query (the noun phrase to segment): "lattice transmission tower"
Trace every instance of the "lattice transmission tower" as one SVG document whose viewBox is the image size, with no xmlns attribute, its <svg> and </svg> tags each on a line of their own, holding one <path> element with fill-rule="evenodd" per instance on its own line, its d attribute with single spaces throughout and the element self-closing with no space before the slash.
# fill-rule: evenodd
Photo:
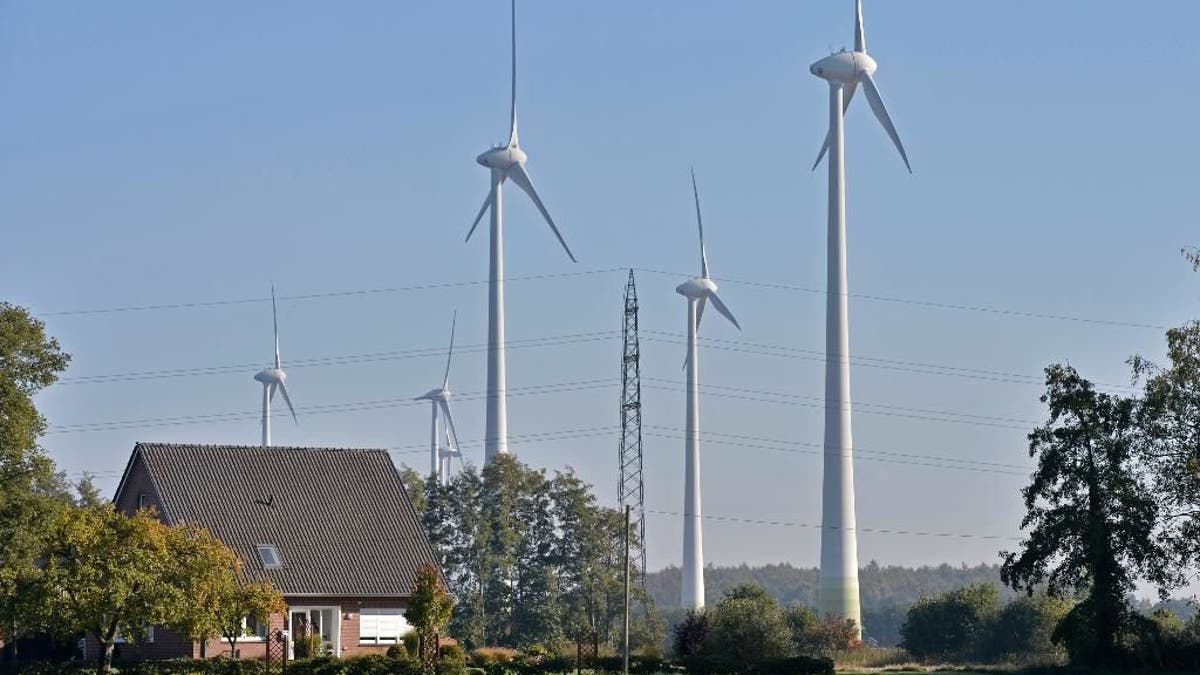
<svg viewBox="0 0 1200 675">
<path fill-rule="evenodd" d="M 631 507 L 632 530 L 634 534 L 630 559 L 633 568 L 631 576 L 640 585 L 644 584 L 646 569 L 645 519 L 644 504 L 642 413 L 640 381 L 640 350 L 638 334 L 638 302 L 633 269 L 629 273 L 624 298 L 622 373 L 622 390 L 620 410 L 621 428 L 619 447 L 619 466 L 618 503 L 622 511 L 627 504 Z"/>
</svg>

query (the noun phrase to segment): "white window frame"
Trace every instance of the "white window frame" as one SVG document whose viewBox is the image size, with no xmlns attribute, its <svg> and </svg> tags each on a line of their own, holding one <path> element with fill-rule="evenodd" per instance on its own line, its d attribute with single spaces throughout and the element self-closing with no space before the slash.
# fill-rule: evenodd
<svg viewBox="0 0 1200 675">
<path fill-rule="evenodd" d="M 248 626 L 248 617 L 242 617 L 242 627 L 243 631 L 242 636 L 238 638 L 237 643 L 244 643 L 265 642 L 267 635 L 270 631 L 269 626 L 269 621 L 261 625 L 265 627 L 264 634 L 250 634 L 246 633 Z M 221 635 L 220 641 L 226 644 L 230 642 L 227 637 Z"/>
<path fill-rule="evenodd" d="M 139 644 L 153 644 L 154 642 L 155 633 L 154 626 L 152 625 L 147 627 L 145 637 Z M 130 644 L 123 635 L 118 632 L 114 637 L 113 644 L 118 645 Z"/>
<path fill-rule="evenodd" d="M 279 569 L 283 567 L 283 562 L 277 546 L 273 544 L 257 544 L 256 547 L 257 552 L 264 569 Z M 275 564 L 268 564 L 264 555 L 265 550 L 275 559 Z"/>
<path fill-rule="evenodd" d="M 375 607 L 362 607 L 359 611 L 359 645 L 384 645 L 401 644 L 403 636 L 415 630 L 404 618 L 405 608 L 399 607 L 389 607 L 385 608 Z M 363 631 L 364 616 L 370 614 L 389 616 L 399 616 L 400 620 L 408 629 L 393 637 L 376 635 L 372 637 L 364 637 Z"/>
<path fill-rule="evenodd" d="M 295 634 L 295 629 L 292 625 L 292 613 L 308 613 L 315 610 L 331 610 L 332 629 L 331 629 L 333 656 L 340 657 L 342 652 L 341 637 L 341 626 L 342 622 L 341 607 L 337 605 L 311 605 L 307 606 L 297 606 L 287 608 L 286 623 L 289 637 L 287 641 L 288 657 L 294 659 L 293 646 L 293 641 Z"/>
</svg>

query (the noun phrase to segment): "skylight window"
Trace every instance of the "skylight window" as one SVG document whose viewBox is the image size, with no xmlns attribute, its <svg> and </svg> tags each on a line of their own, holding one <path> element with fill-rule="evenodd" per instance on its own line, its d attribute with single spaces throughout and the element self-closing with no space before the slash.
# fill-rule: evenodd
<svg viewBox="0 0 1200 675">
<path fill-rule="evenodd" d="M 276 569 L 282 567 L 282 561 L 279 553 L 275 545 L 265 544 L 257 545 L 257 550 L 261 561 L 265 569 Z"/>
</svg>

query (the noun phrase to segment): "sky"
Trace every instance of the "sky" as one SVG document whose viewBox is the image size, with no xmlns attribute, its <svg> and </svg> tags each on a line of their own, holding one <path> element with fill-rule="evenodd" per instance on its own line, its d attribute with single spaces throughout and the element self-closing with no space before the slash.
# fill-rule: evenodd
<svg viewBox="0 0 1200 675">
<path fill-rule="evenodd" d="M 454 416 L 468 461 L 482 460 L 487 242 L 462 240 L 487 191 L 487 172 L 473 158 L 508 134 L 508 2 L 114 2 L 0 1 L 0 299 L 30 307 L 75 358 L 65 378 L 38 399 L 51 425 L 43 445 L 72 477 L 90 471 L 111 492 L 136 441 L 257 444 L 260 386 L 251 377 L 271 360 L 270 284 L 278 286 L 282 357 L 299 420 L 275 418 L 277 444 L 390 448 L 397 463 L 427 467 L 428 408 L 409 400 L 440 384 L 451 314 L 458 310 L 458 346 L 450 378 Z M 1182 0 L 1159 2 L 1151 13 L 1132 3 L 1016 0 L 866 0 L 866 30 L 881 92 L 913 162 L 911 176 L 863 101 L 854 101 L 847 118 L 850 311 L 860 560 L 888 564 L 991 563 L 1018 543 L 1022 488 L 1031 465 L 1024 435 L 1042 419 L 1040 372 L 1050 362 L 1067 362 L 1113 391 L 1129 391 L 1128 356 L 1163 359 L 1163 329 L 1196 317 L 1199 283 L 1178 252 L 1197 243 L 1197 88 L 1199 4 Z M 827 128 L 827 87 L 807 72 L 810 63 L 852 42 L 851 0 L 528 2 L 518 3 L 518 105 L 529 172 L 578 259 L 572 265 L 525 196 L 509 190 L 505 205 L 510 446 L 522 461 L 553 471 L 570 465 L 595 486 L 602 503 L 615 502 L 622 295 L 628 267 L 637 268 L 642 333 L 649 566 L 678 564 L 681 549 L 684 301 L 673 290 L 699 267 L 688 168 L 696 167 L 712 272 L 743 331 L 712 316 L 701 329 L 702 478 L 707 562 L 817 564 L 822 426 L 826 173 L 809 171 Z"/>
</svg>

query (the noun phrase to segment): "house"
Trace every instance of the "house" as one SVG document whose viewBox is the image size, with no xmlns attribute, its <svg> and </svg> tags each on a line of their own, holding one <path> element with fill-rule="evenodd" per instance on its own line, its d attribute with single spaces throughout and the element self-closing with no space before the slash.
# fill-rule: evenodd
<svg viewBox="0 0 1200 675">
<path fill-rule="evenodd" d="M 307 634 L 319 637 L 326 652 L 342 656 L 385 651 L 410 629 L 403 616 L 414 589 L 417 571 L 426 564 L 436 564 L 434 555 L 392 460 L 385 450 L 138 443 L 133 451 L 114 497 L 116 508 L 127 513 L 152 505 L 166 524 L 200 524 L 243 558 L 248 574 L 268 577 L 281 592 L 288 607 L 286 614 L 273 616 L 267 626 L 251 626 L 237 647 L 243 659 L 265 656 L 267 635 L 283 630 L 289 652 L 295 652 L 294 637 Z M 229 653 L 229 645 L 221 638 L 204 646 L 159 628 L 142 645 L 122 645 L 121 658 L 171 658 Z"/>
</svg>

